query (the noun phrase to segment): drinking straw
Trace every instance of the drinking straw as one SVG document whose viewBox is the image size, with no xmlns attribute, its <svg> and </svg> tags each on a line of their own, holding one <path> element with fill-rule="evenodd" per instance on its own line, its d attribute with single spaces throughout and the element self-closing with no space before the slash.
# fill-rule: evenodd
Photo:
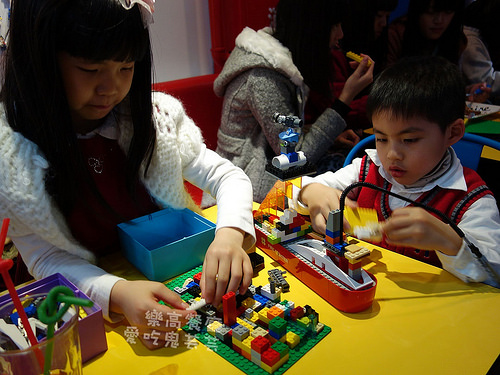
<svg viewBox="0 0 500 375">
<path fill-rule="evenodd" d="M 33 332 L 27 316 L 10 275 L 9 271 L 13 265 L 13 259 L 3 259 L 2 257 L 10 219 L 8 218 L 3 218 L 2 227 L 0 233 L 0 272 L 7 288 L 10 296 L 21 320 L 23 326 L 30 342 L 31 346 L 35 346 L 38 342 Z M 40 365 L 40 367 L 43 367 L 43 357 L 42 353 L 39 349 L 35 349 L 35 354 Z"/>
<path fill-rule="evenodd" d="M 71 305 L 90 307 L 94 305 L 91 300 L 75 297 L 73 292 L 70 288 L 60 285 L 51 289 L 47 296 L 37 309 L 39 319 L 42 323 L 47 324 L 47 333 L 46 338 L 48 342 L 45 354 L 44 375 L 49 375 L 52 360 L 53 350 L 53 341 L 50 341 L 54 335 L 55 325 L 64 315 Z"/>
<path fill-rule="evenodd" d="M 37 344 L 37 340 L 33 332 L 29 323 L 28 318 L 26 314 L 9 273 L 9 271 L 12 267 L 13 263 L 12 259 L 1 259 L 3 252 L 10 219 L 4 217 L 0 234 L 0 272 L 7 288 L 10 296 L 18 313 L 31 345 L 33 346 Z"/>
</svg>

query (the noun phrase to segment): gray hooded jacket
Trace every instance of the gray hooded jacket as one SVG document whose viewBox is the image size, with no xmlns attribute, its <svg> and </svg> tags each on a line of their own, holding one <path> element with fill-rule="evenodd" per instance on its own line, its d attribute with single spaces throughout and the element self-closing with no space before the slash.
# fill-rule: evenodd
<svg viewBox="0 0 500 375">
<path fill-rule="evenodd" d="M 280 154 L 279 133 L 285 131 L 285 127 L 274 122 L 273 116 L 276 112 L 286 115 L 295 115 L 304 118 L 304 109 L 308 91 L 301 74 L 293 63 L 290 51 L 271 35 L 271 28 L 255 31 L 246 27 L 236 39 L 236 46 L 226 62 L 222 71 L 213 84 L 216 95 L 224 97 L 221 122 L 218 134 L 217 153 L 230 160 L 237 166 L 243 169 L 252 181 L 255 202 L 261 202 L 275 183 L 276 178 L 265 172 L 265 166 L 273 157 Z M 310 162 L 315 163 L 332 145 L 336 137 L 345 129 L 346 125 L 342 117 L 332 109 L 328 108 L 314 123 L 305 125 L 296 149 L 303 151 Z"/>
</svg>

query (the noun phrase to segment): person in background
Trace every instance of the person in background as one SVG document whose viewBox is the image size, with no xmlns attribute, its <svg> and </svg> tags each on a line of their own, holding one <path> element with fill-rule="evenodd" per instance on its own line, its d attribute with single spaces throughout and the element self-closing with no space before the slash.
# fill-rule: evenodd
<svg viewBox="0 0 500 375">
<path fill-rule="evenodd" d="M 344 52 L 351 51 L 356 53 L 369 55 L 376 63 L 374 74 L 376 75 L 385 69 L 387 61 L 388 45 L 388 20 L 390 15 L 396 8 L 398 4 L 398 0 L 351 0 L 349 4 L 349 14 L 343 22 L 344 37 L 341 42 L 341 47 Z"/>
<path fill-rule="evenodd" d="M 500 41 L 496 24 L 500 19 L 500 0 L 476 0 L 469 5 L 466 9 L 464 21 L 464 31 L 467 38 L 467 45 L 462 55 L 460 63 L 461 69 L 471 86 L 468 93 L 470 101 L 483 102 L 487 100 L 494 104 L 500 104 Z"/>
<path fill-rule="evenodd" d="M 392 64 L 403 57 L 414 56 L 440 56 L 457 65 L 467 42 L 463 30 L 463 16 L 464 0 L 410 0 L 407 15 L 391 23 L 388 30 L 389 51 L 387 63 Z"/>
<path fill-rule="evenodd" d="M 332 73 L 331 88 L 333 96 L 329 98 L 311 91 L 306 104 L 305 113 L 306 122 L 311 123 L 315 121 L 323 111 L 331 105 L 334 98 L 339 97 L 349 76 L 353 73 L 352 61 L 347 58 L 345 54 L 350 51 L 360 55 L 367 55 L 375 61 L 374 74 L 375 76 L 386 67 L 387 55 L 387 22 L 389 15 L 397 6 L 397 0 L 350 0 L 347 15 L 342 23 L 343 37 L 339 44 L 334 46 L 331 51 L 332 55 Z M 366 100 L 369 89 L 368 85 L 350 104 L 351 110 L 344 115 L 347 127 L 355 132 L 362 139 L 364 130 L 372 127 L 366 116 Z M 322 165 L 318 173 L 337 169 L 343 165 L 345 157 L 352 147 L 338 142 L 331 150 L 338 161 L 334 158 L 330 158 L 330 163 Z"/>
<path fill-rule="evenodd" d="M 375 80 L 367 102 L 368 114 L 372 121 L 376 140 L 376 149 L 367 149 L 365 157 L 354 159 L 351 164 L 334 173 L 328 172 L 314 178 L 304 177 L 302 187 L 290 203 L 300 213 L 309 215 L 314 229 L 324 234 L 329 211 L 339 208 L 339 198 L 345 188 L 356 182 L 363 181 L 374 185 L 382 190 L 361 186 L 347 195 L 346 206 L 376 209 L 379 220 L 379 239 L 370 241 L 387 249 L 445 269 L 465 282 L 485 282 L 500 288 L 498 278 L 486 271 L 462 238 L 446 223 L 429 211 L 386 193 L 386 190 L 441 211 L 456 224 L 489 262 L 496 272 L 500 272 L 500 217 L 494 196 L 479 175 L 473 170 L 462 166 L 451 146 L 462 138 L 465 129 L 463 116 L 464 102 L 464 83 L 458 66 L 440 57 L 427 56 L 403 59 L 384 70 Z"/>
<path fill-rule="evenodd" d="M 186 322 L 188 305 L 162 283 L 150 281 L 129 281 L 110 274 L 95 265 L 100 256 L 115 253 L 120 247 L 116 224 L 166 208 L 199 210 L 183 187 L 185 179 L 214 195 L 219 206 L 216 234 L 206 253 L 201 284 L 203 298 L 217 305 L 227 290 L 245 292 L 251 281 L 253 270 L 246 251 L 255 241 L 252 212 L 252 188 L 248 178 L 241 170 L 203 145 L 200 131 L 186 114 L 179 101 L 164 93 L 152 93 L 152 65 L 148 24 L 152 16 L 154 1 L 96 0 L 12 0 L 9 42 L 5 54 L 3 84 L 0 94 L 0 175 L 0 217 L 10 217 L 9 234 L 31 273 L 37 280 L 59 272 L 102 307 L 105 318 L 111 321 L 125 321 L 140 332 L 139 338 L 150 348 L 161 347 L 165 342 L 168 326 L 151 327 L 147 313 L 156 310 L 159 316 L 177 314 L 180 322 Z M 163 334 L 159 337 L 152 333 L 152 329 Z"/>
<path fill-rule="evenodd" d="M 280 0 L 276 9 L 276 29 L 266 28 L 256 31 L 246 27 L 236 38 L 235 47 L 214 83 L 214 93 L 224 97 L 220 128 L 218 134 L 217 153 L 230 160 L 245 171 L 252 181 L 255 202 L 261 202 L 277 180 L 265 172 L 265 167 L 280 151 L 279 133 L 285 130 L 282 125 L 275 123 L 273 114 L 294 115 L 304 120 L 304 108 L 309 91 L 314 91 L 331 99 L 332 93 L 329 84 L 331 73 L 330 49 L 343 37 L 341 22 L 346 8 L 343 0 Z M 349 111 L 349 105 L 357 94 L 372 82 L 374 64 L 368 65 L 369 58 L 365 57 L 347 81 L 341 95 L 312 123 L 305 123 L 296 150 L 301 150 L 311 163 L 317 164 L 340 136 L 345 143 L 354 144 L 359 140 L 352 130 L 345 132 L 346 126 L 343 115 Z"/>
</svg>

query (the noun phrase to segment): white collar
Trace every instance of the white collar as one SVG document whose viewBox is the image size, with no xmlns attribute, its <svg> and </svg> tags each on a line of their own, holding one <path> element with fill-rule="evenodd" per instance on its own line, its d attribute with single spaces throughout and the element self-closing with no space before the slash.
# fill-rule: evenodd
<svg viewBox="0 0 500 375">
<path fill-rule="evenodd" d="M 463 172 L 463 168 L 452 147 L 450 150 L 452 162 L 449 170 L 437 179 L 421 187 L 411 187 L 409 188 L 395 181 L 390 174 L 385 171 L 375 149 L 367 149 L 366 152 L 374 164 L 379 167 L 379 172 L 383 178 L 393 185 L 391 190 L 395 193 L 402 192 L 411 193 L 418 193 L 420 194 L 431 190 L 436 186 L 446 189 L 451 189 L 467 191 L 467 186 Z"/>
<path fill-rule="evenodd" d="M 77 134 L 77 139 L 89 139 L 95 137 L 93 136 L 99 135 L 105 138 L 113 140 L 118 140 L 119 136 L 119 129 L 117 125 L 116 118 L 114 111 L 112 111 L 106 118 L 104 122 L 101 126 L 86 134 Z"/>
</svg>

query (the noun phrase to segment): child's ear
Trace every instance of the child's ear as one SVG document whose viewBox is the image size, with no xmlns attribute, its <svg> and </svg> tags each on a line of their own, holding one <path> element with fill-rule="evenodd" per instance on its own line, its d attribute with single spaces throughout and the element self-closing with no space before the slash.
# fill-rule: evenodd
<svg viewBox="0 0 500 375">
<path fill-rule="evenodd" d="M 447 145 L 448 147 L 454 144 L 460 140 L 463 136 L 465 132 L 465 124 L 463 119 L 457 119 L 447 127 L 446 134 L 446 140 L 448 144 Z"/>
</svg>

